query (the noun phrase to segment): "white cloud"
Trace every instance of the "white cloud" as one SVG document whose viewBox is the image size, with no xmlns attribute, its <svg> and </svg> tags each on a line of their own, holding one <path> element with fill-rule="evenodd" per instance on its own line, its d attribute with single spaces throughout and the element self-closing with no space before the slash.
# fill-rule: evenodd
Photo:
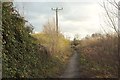
<svg viewBox="0 0 120 80">
<path fill-rule="evenodd" d="M 47 22 L 49 18 L 54 17 L 55 12 L 51 10 L 51 7 L 57 7 L 55 6 L 63 7 L 63 10 L 61 11 L 59 11 L 59 25 L 62 33 L 64 33 L 66 35 L 71 37 L 72 39 L 75 34 L 80 34 L 82 38 L 83 37 L 86 36 L 86 35 L 94 33 L 99 31 L 100 33 L 100 28 L 99 23 L 100 25 L 99 17 L 99 13 L 101 13 L 102 9 L 100 9 L 98 4 L 97 3 L 98 0 L 95 2 L 94 2 L 91 0 L 86 0 L 83 2 L 55 2 L 57 3 L 51 2 L 52 3 L 46 2 L 38 2 L 40 3 L 36 2 L 32 3 L 30 2 L 24 3 L 25 18 L 34 26 L 35 26 L 35 30 L 33 30 L 38 32 L 43 30 L 42 29 L 42 28 L 45 23 L 46 22 Z M 17 3 L 17 9 L 18 7 L 21 12 L 22 12 L 22 6 L 20 9 L 21 4 Z"/>
<path fill-rule="evenodd" d="M 100 32 L 100 27 L 99 16 L 100 10 L 98 5 L 96 4 L 88 4 L 86 5 L 86 4 L 82 6 L 83 7 L 76 5 L 74 8 L 74 6 L 70 8 L 72 12 L 69 12 L 64 16 L 65 15 L 61 16 L 60 17 L 60 21 L 61 19 L 60 23 L 60 27 L 63 32 L 67 32 L 72 33 L 72 36 L 76 34 L 80 34 L 82 36 L 80 37 L 85 37 L 85 36 L 96 32 Z M 66 15 L 67 15 L 69 16 L 66 17 Z M 73 9 L 75 10 L 72 10 Z"/>
</svg>

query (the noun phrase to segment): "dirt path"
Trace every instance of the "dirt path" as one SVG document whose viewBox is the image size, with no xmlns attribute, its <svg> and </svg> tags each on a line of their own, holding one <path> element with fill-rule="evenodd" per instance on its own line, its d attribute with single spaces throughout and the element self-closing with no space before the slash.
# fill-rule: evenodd
<svg viewBox="0 0 120 80">
<path fill-rule="evenodd" d="M 78 59 L 79 55 L 75 52 L 75 53 L 71 58 L 69 61 L 68 66 L 67 64 L 67 69 L 65 71 L 61 76 L 60 78 L 80 78 L 80 73 L 79 75 L 80 72 L 79 67 L 79 63 Z"/>
</svg>

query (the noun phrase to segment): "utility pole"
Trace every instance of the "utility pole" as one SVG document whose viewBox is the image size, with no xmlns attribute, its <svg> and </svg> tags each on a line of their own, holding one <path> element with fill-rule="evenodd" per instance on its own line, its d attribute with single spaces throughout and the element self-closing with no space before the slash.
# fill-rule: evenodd
<svg viewBox="0 0 120 80">
<path fill-rule="evenodd" d="M 63 10 L 63 8 L 57 8 L 59 7 L 55 8 L 51 8 L 52 10 L 56 12 L 56 31 L 58 34 L 58 12 L 59 10 Z"/>
</svg>

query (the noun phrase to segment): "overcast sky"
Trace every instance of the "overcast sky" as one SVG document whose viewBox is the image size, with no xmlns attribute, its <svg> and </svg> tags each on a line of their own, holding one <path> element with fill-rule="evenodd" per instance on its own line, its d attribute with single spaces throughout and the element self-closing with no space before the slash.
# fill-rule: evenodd
<svg viewBox="0 0 120 80">
<path fill-rule="evenodd" d="M 49 20 L 47 19 L 53 19 L 51 18 L 55 17 L 55 11 L 52 11 L 51 8 L 57 8 L 55 7 L 63 8 L 63 10 L 59 11 L 59 27 L 62 33 L 66 36 L 70 37 L 72 40 L 75 34 L 79 34 L 82 38 L 93 33 L 100 32 L 102 32 L 102 30 L 100 26 L 102 19 L 101 20 L 103 10 L 98 3 L 102 2 L 99 0 L 82 0 L 78 2 L 79 1 L 69 2 L 70 1 L 64 2 L 65 1 L 61 2 L 40 2 L 31 0 L 29 0 L 33 2 L 15 2 L 15 6 L 20 13 L 25 16 L 25 19 L 29 21 L 34 27 L 34 32 L 41 32 L 44 24 Z"/>
</svg>

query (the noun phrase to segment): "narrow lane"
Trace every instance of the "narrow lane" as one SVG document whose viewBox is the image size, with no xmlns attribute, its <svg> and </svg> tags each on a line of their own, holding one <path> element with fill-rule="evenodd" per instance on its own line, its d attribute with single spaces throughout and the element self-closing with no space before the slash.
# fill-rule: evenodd
<svg viewBox="0 0 120 80">
<path fill-rule="evenodd" d="M 79 72 L 80 74 L 79 69 L 79 64 L 78 57 L 79 57 L 77 53 L 75 51 L 75 53 L 71 58 L 69 61 L 68 66 L 67 64 L 67 69 L 65 71 L 61 76 L 60 78 L 80 78 L 80 76 Z"/>
</svg>

